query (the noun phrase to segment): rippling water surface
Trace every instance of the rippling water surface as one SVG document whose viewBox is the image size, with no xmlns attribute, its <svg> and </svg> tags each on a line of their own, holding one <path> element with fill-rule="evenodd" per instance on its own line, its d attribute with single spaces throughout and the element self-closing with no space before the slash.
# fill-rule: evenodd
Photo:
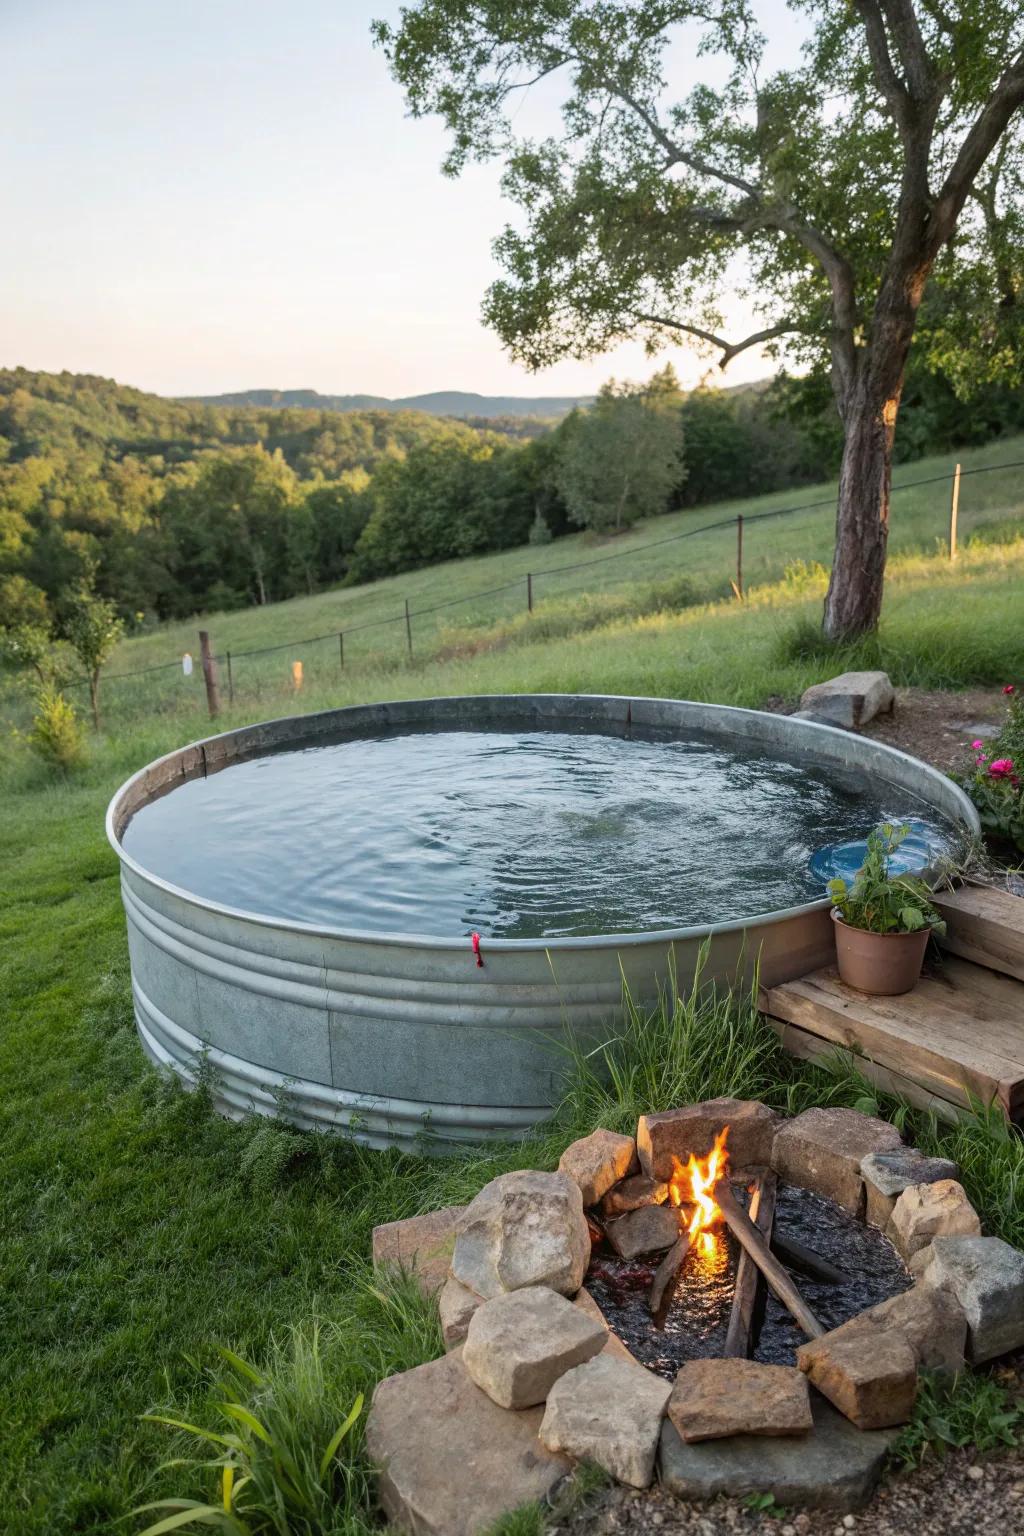
<svg viewBox="0 0 1024 1536">
<path fill-rule="evenodd" d="M 863 835 L 881 819 L 922 815 L 922 802 L 880 780 L 727 747 L 719 740 L 656 740 L 649 737 L 489 730 L 386 734 L 268 755 L 184 784 L 135 814 L 122 837 L 127 851 L 152 873 L 205 898 L 259 914 L 364 931 L 453 937 L 477 929 L 486 937 L 531 938 L 642 931 L 737 918 L 789 906 L 823 893 L 807 862 L 820 845 Z"/>
</svg>

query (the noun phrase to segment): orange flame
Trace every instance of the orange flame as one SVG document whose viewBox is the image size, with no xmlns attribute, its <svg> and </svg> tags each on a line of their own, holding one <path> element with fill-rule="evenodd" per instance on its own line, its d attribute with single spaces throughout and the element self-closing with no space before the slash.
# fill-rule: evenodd
<svg viewBox="0 0 1024 1536">
<path fill-rule="evenodd" d="M 669 1183 L 670 1197 L 674 1206 L 693 1203 L 693 1212 L 688 1230 L 691 1240 L 702 1233 L 703 1245 L 706 1249 L 714 1244 L 710 1229 L 721 1220 L 721 1213 L 712 1193 L 716 1184 L 725 1174 L 727 1167 L 726 1142 L 729 1128 L 725 1127 L 716 1138 L 710 1153 L 704 1159 L 697 1159 L 692 1153 L 685 1167 L 676 1158 L 674 1172 Z"/>
</svg>

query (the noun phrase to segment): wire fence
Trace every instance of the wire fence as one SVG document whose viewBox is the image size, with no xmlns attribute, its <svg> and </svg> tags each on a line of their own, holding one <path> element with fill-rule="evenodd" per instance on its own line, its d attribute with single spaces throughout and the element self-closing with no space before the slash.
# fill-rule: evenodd
<svg viewBox="0 0 1024 1536">
<path fill-rule="evenodd" d="M 785 550 L 756 548 L 761 524 L 835 508 L 835 494 L 827 498 L 703 521 L 663 537 L 636 542 L 580 560 L 541 563 L 542 549 L 529 550 L 530 567 L 506 582 L 415 607 L 406 597 L 399 611 L 365 619 L 352 619 L 315 634 L 301 634 L 264 646 L 216 649 L 216 636 L 199 630 L 197 649 L 147 667 L 105 673 L 101 682 L 105 715 L 207 711 L 213 716 L 239 701 L 283 696 L 344 679 L 352 668 L 395 669 L 429 663 L 445 653 L 445 618 L 459 609 L 471 610 L 471 623 L 480 626 L 529 617 L 568 593 L 581 599 L 627 582 L 678 582 L 678 607 L 687 604 L 682 581 L 692 574 L 698 578 L 690 602 L 731 595 L 742 601 L 751 572 L 761 581 L 777 577 L 794 560 L 828 558 L 831 530 L 819 517 L 803 533 L 815 535 L 797 548 L 798 536 Z M 1024 533 L 1024 459 L 964 468 L 958 463 L 950 472 L 907 481 L 893 487 L 894 504 L 907 492 L 945 485 L 950 492 L 920 512 L 908 545 L 922 547 L 927 537 L 955 562 L 959 543 L 983 530 L 987 520 L 995 531 L 1018 520 Z M 998 473 L 1011 476 L 1008 493 L 971 498 L 961 491 L 963 479 Z M 709 543 L 703 559 L 672 567 L 662 552 L 702 537 Z M 75 679 L 68 687 L 87 690 L 87 679 Z M 603 567 L 599 578 L 572 579 Z M 346 589 L 348 598 L 362 589 Z"/>
</svg>

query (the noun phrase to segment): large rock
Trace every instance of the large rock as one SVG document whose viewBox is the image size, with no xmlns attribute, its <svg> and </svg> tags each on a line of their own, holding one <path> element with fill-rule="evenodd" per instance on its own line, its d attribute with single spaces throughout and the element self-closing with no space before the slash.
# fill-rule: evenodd
<svg viewBox="0 0 1024 1536">
<path fill-rule="evenodd" d="M 570 1297 L 579 1289 L 589 1264 L 591 1243 L 579 1186 L 564 1174 L 520 1171 L 499 1176 L 484 1187 L 465 1210 L 458 1226 L 450 1270 L 458 1281 L 486 1299 L 528 1286 L 543 1285 Z"/>
<path fill-rule="evenodd" d="M 464 1363 L 474 1382 L 502 1407 L 513 1409 L 528 1408 L 544 1401 L 555 1382 L 570 1369 L 584 1363 L 603 1351 L 608 1331 L 604 1323 L 589 1317 L 569 1300 L 546 1287 L 532 1287 L 501 1295 L 482 1304 L 470 1321 L 463 1354 Z"/>
<path fill-rule="evenodd" d="M 837 1330 L 801 1346 L 797 1352 L 797 1363 L 824 1396 L 861 1430 L 878 1429 L 905 1423 L 912 1414 L 917 1392 L 917 1357 L 905 1333 L 896 1328 L 869 1331 L 865 1330 L 843 1333 Z"/>
<path fill-rule="evenodd" d="M 918 1149 L 902 1147 L 893 1151 L 871 1153 L 861 1160 L 860 1170 L 864 1181 L 867 1201 L 865 1216 L 868 1223 L 884 1231 L 900 1194 L 911 1185 L 926 1184 L 959 1177 L 959 1167 L 948 1159 L 925 1157 Z"/>
<path fill-rule="evenodd" d="M 650 1205 L 633 1211 L 606 1223 L 605 1230 L 610 1243 L 620 1256 L 630 1259 L 642 1254 L 667 1250 L 679 1237 L 683 1229 L 678 1210 L 674 1207 L 662 1205 Z"/>
<path fill-rule="evenodd" d="M 619 1181 L 638 1171 L 637 1148 L 633 1138 L 600 1128 L 588 1136 L 574 1142 L 562 1153 L 557 1169 L 572 1179 L 580 1186 L 584 1207 L 593 1206 Z"/>
<path fill-rule="evenodd" d="M 672 1387 L 642 1367 L 604 1354 L 564 1374 L 550 1390 L 540 1432 L 541 1442 L 550 1450 L 595 1462 L 618 1480 L 639 1489 L 651 1483 L 662 1421 Z"/>
<path fill-rule="evenodd" d="M 906 1338 L 914 1351 L 918 1368 L 955 1373 L 963 1368 L 966 1343 L 966 1322 L 963 1311 L 952 1292 L 940 1287 L 919 1284 L 866 1310 L 830 1332 L 829 1339 L 841 1340 L 868 1333 L 896 1329 Z"/>
<path fill-rule="evenodd" d="M 450 1274 L 438 1296 L 439 1314 L 444 1342 L 447 1350 L 453 1349 L 464 1342 L 471 1317 L 483 1303 L 483 1298 L 463 1285 Z"/>
<path fill-rule="evenodd" d="M 540 1408 L 513 1413 L 500 1408 L 470 1380 L 459 1350 L 378 1384 L 365 1428 L 368 1457 L 379 1467 L 379 1500 L 390 1522 L 415 1536 L 478 1536 L 507 1513 L 525 1503 L 546 1498 L 571 1468 L 568 1458 L 548 1450 L 537 1438 L 542 1416 Z"/>
<path fill-rule="evenodd" d="M 642 1173 L 625 1179 L 606 1194 L 601 1203 L 602 1215 L 614 1217 L 646 1206 L 664 1204 L 668 1199 L 669 1191 L 667 1182 L 652 1179 Z"/>
<path fill-rule="evenodd" d="M 919 1257 L 924 1261 L 917 1267 L 921 1284 L 946 1287 L 954 1294 L 966 1317 L 968 1332 L 968 1355 L 975 1363 L 984 1362 L 1024 1345 L 1024 1254 L 997 1237 L 938 1237 Z"/>
<path fill-rule="evenodd" d="M 854 730 L 871 720 L 879 713 L 892 710 L 895 699 L 895 691 L 886 673 L 881 671 L 851 671 L 808 688 L 801 697 L 801 712 L 823 722 Z"/>
<path fill-rule="evenodd" d="M 372 1235 L 372 1255 L 374 1267 L 402 1270 L 413 1274 L 426 1295 L 435 1295 L 445 1283 L 455 1243 L 456 1226 L 467 1207 L 449 1206 L 423 1215 L 374 1227 Z"/>
<path fill-rule="evenodd" d="M 834 1200 L 855 1215 L 862 1215 L 865 1203 L 864 1185 L 860 1169 L 861 1162 L 869 1153 L 893 1150 L 901 1146 L 899 1131 L 888 1122 L 845 1108 L 810 1109 L 782 1125 L 775 1136 L 771 1159 L 772 1165 L 782 1179 Z"/>
<path fill-rule="evenodd" d="M 669 1420 L 663 1426 L 659 1458 L 661 1482 L 673 1493 L 687 1500 L 711 1500 L 721 1496 L 743 1497 L 769 1493 L 782 1505 L 826 1508 L 842 1512 L 862 1507 L 869 1499 L 881 1473 L 896 1430 L 861 1432 L 835 1411 L 821 1398 L 811 1393 L 813 1432 L 806 1437 L 771 1437 L 744 1435 L 692 1444 L 685 1443 Z"/>
<path fill-rule="evenodd" d="M 939 1236 L 981 1236 L 980 1220 L 961 1185 L 955 1179 L 944 1179 L 936 1182 L 911 1185 L 902 1192 L 896 1202 L 885 1233 L 906 1261 Z"/>
<path fill-rule="evenodd" d="M 806 1378 L 798 1369 L 734 1358 L 714 1358 L 688 1362 L 678 1372 L 668 1406 L 668 1416 L 685 1442 L 694 1442 L 742 1434 L 766 1436 L 807 1434 L 813 1426 Z"/>
<path fill-rule="evenodd" d="M 734 1169 L 768 1164 L 779 1115 L 761 1102 L 722 1097 L 689 1106 L 641 1116 L 638 1123 L 637 1147 L 643 1172 L 649 1177 L 659 1180 L 670 1180 L 678 1164 L 685 1166 L 691 1154 L 699 1158 L 706 1157 L 723 1127 L 729 1126 L 727 1149 L 730 1166 Z"/>
</svg>

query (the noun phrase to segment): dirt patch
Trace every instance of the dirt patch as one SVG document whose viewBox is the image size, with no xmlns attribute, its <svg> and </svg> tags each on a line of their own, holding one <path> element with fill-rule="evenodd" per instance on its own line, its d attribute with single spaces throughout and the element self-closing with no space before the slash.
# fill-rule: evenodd
<svg viewBox="0 0 1024 1536">
<path fill-rule="evenodd" d="M 979 737 L 994 736 L 1006 715 L 1006 701 L 1000 689 L 974 689 L 956 693 L 905 688 L 896 690 L 896 704 L 891 714 L 877 717 L 863 728 L 862 734 L 920 758 L 945 772 L 961 771 L 971 766 L 970 742 Z"/>
</svg>

